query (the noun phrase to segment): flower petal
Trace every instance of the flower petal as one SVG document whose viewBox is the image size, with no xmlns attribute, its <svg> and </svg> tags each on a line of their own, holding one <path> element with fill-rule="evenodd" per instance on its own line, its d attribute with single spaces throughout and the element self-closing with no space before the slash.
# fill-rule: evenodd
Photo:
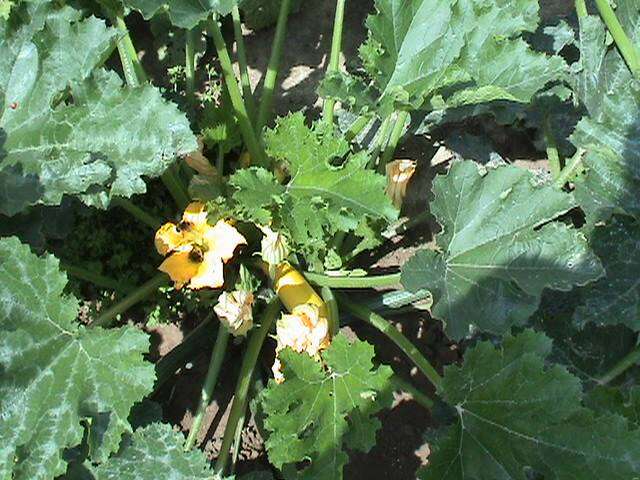
<svg viewBox="0 0 640 480">
<path fill-rule="evenodd" d="M 416 161 L 405 159 L 391 161 L 386 165 L 387 185 L 386 194 L 397 208 L 401 208 L 406 192 L 407 186 L 416 169 Z"/>
<path fill-rule="evenodd" d="M 187 241 L 183 232 L 179 230 L 174 223 L 166 223 L 156 231 L 154 242 L 157 252 L 163 256 L 175 250 Z"/>
<path fill-rule="evenodd" d="M 241 244 L 247 244 L 246 240 L 234 227 L 222 220 L 219 220 L 216 225 L 206 230 L 204 234 L 204 241 L 208 246 L 210 252 L 213 251 L 225 262 L 231 259 L 237 246 Z"/>
<path fill-rule="evenodd" d="M 196 226 L 200 226 L 207 223 L 207 219 L 208 213 L 204 204 L 200 202 L 191 202 L 186 208 L 183 214 L 182 220 L 184 222 L 192 224 Z"/>
<path fill-rule="evenodd" d="M 223 266 L 223 262 L 219 255 L 214 251 L 209 251 L 204 254 L 202 262 L 198 265 L 197 273 L 193 275 L 189 284 L 189 287 L 193 289 L 210 288 L 218 288 L 224 285 Z"/>
<path fill-rule="evenodd" d="M 193 261 L 190 257 L 190 251 L 181 251 L 173 254 L 166 258 L 158 268 L 161 271 L 167 273 L 175 284 L 176 289 L 180 289 L 184 284 L 189 282 L 198 272 L 201 264 Z"/>
</svg>

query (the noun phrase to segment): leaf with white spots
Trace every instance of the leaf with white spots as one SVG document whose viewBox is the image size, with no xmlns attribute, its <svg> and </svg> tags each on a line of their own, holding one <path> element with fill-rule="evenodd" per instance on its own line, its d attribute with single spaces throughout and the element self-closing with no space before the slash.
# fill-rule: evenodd
<svg viewBox="0 0 640 480">
<path fill-rule="evenodd" d="M 596 256 L 589 250 L 586 240 L 580 232 L 562 223 L 552 221 L 576 206 L 572 196 L 549 185 L 537 185 L 534 175 L 527 170 L 513 166 L 502 166 L 482 173 L 473 161 L 453 163 L 448 175 L 436 177 L 433 188 L 435 199 L 430 206 L 444 230 L 437 238 L 438 251 L 421 250 L 402 267 L 402 284 L 410 291 L 426 289 L 434 293 L 435 305 L 432 314 L 446 322 L 447 334 L 456 339 L 464 337 L 473 327 L 497 334 L 505 333 L 512 325 L 524 323 L 537 308 L 543 289 L 569 290 L 575 285 L 583 285 L 601 276 L 602 268 Z"/>
<path fill-rule="evenodd" d="M 147 335 L 132 327 L 105 330 L 100 328 L 90 329 L 77 324 L 78 302 L 74 297 L 65 295 L 66 276 L 59 271 L 59 263 L 52 255 L 38 257 L 12 236 L 0 241 L 0 478 L 18 480 L 37 480 L 52 479 L 66 470 L 64 450 L 80 444 L 87 428 L 92 460 L 101 461 L 118 448 L 121 435 L 131 429 L 127 419 L 132 406 L 152 390 L 155 377 L 153 365 L 142 359 L 149 346 Z"/>
<path fill-rule="evenodd" d="M 462 367 L 452 366 L 446 369 L 440 393 L 443 399 L 456 409 L 458 419 L 432 447 L 428 466 L 419 472 L 419 479 L 426 480 L 527 480 L 533 478 L 558 479 L 595 479 L 628 480 L 640 475 L 640 432 L 622 416 L 608 413 L 598 414 L 584 407 L 580 381 L 560 366 L 545 367 L 545 359 L 551 351 L 551 342 L 545 335 L 528 330 L 514 337 L 507 336 L 501 348 L 495 348 L 490 342 L 481 342 L 467 352 Z"/>
</svg>

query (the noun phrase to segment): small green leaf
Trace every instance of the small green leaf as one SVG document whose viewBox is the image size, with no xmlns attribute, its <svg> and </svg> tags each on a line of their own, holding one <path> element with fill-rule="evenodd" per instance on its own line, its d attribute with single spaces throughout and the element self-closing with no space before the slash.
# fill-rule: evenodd
<svg viewBox="0 0 640 480">
<path fill-rule="evenodd" d="M 91 468 L 96 480 L 211 480 L 214 476 L 207 459 L 200 450 L 193 450 L 187 453 L 183 449 L 184 439 L 183 435 L 174 431 L 169 424 L 154 423 L 146 427 L 138 429 L 130 436 L 125 436 L 118 452 L 101 465 Z"/>
<path fill-rule="evenodd" d="M 266 444 L 270 461 L 279 468 L 286 464 L 292 464 L 306 458 L 310 460 L 310 464 L 299 473 L 306 479 L 319 479 L 336 480 L 342 478 L 342 470 L 347 461 L 347 456 L 342 447 L 366 450 L 375 444 L 375 434 L 380 425 L 378 420 L 372 417 L 387 402 L 390 385 L 391 368 L 384 366 L 374 369 L 372 361 L 374 354 L 373 347 L 365 342 L 357 341 L 352 344 L 340 333 L 333 340 L 332 344 L 322 355 L 326 368 L 306 354 L 297 354 L 288 348 L 280 353 L 284 368 L 285 382 L 279 385 L 271 380 L 263 395 L 263 406 L 266 414 L 265 427 L 271 432 Z"/>
<path fill-rule="evenodd" d="M 602 268 L 596 256 L 589 250 L 585 239 L 580 232 L 554 220 L 574 207 L 573 197 L 549 185 L 537 185 L 532 172 L 513 166 L 504 166 L 481 173 L 474 161 L 454 162 L 448 174 L 435 179 L 433 189 L 435 199 L 430 207 L 444 230 L 437 238 L 438 251 L 421 250 L 402 267 L 402 284 L 410 291 L 426 289 L 434 293 L 436 303 L 432 314 L 446 322 L 447 333 L 456 340 L 469 334 L 471 327 L 498 334 L 506 332 L 513 325 L 524 323 L 536 309 L 543 289 L 569 290 L 575 285 L 583 285 L 601 276 Z"/>
<path fill-rule="evenodd" d="M 515 337 L 507 336 L 502 347 L 497 349 L 489 342 L 479 343 L 466 353 L 463 366 L 446 368 L 441 391 L 442 398 L 456 409 L 458 420 L 433 447 L 428 466 L 419 472 L 419 478 L 426 480 L 494 480 L 498 479 L 527 480 L 531 478 L 584 479 L 601 478 L 627 480 L 640 474 L 640 430 L 631 430 L 626 418 L 613 414 L 597 414 L 581 405 L 582 393 L 579 380 L 560 366 L 545 367 L 545 358 L 551 350 L 551 341 L 542 334 L 526 331 Z"/>
<path fill-rule="evenodd" d="M 577 323 L 582 326 L 589 321 L 599 325 L 608 325 L 623 324 L 636 331 L 640 331 L 640 223 L 627 218 L 615 217 L 608 225 L 595 227 L 590 239 L 590 243 L 596 254 L 600 257 L 606 272 L 606 276 L 583 289 L 581 294 L 585 303 L 577 309 L 574 317 Z"/>
<path fill-rule="evenodd" d="M 77 323 L 78 301 L 71 296 L 63 295 L 67 277 L 59 271 L 59 262 L 52 256 L 37 257 L 14 237 L 0 240 L 0 397 L 2 401 L 2 421 L 0 425 L 0 477 L 21 480 L 51 479 L 66 470 L 64 450 L 81 444 L 86 426 L 93 461 L 101 461 L 118 448 L 121 435 L 131 429 L 127 419 L 132 406 L 152 390 L 155 378 L 153 365 L 142 359 L 149 346 L 147 335 L 132 327 L 105 330 L 98 328 L 89 330 Z"/>
</svg>

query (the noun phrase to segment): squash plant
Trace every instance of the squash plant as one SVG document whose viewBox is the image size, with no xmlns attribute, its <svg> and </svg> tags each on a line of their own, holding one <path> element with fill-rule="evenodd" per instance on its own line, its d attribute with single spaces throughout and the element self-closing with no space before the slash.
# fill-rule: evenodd
<svg viewBox="0 0 640 480">
<path fill-rule="evenodd" d="M 0 0 L 0 254 L 0 479 L 230 479 L 250 399 L 257 405 L 271 472 L 254 472 L 242 478 L 339 479 L 352 451 L 368 452 L 376 443 L 380 411 L 390 407 L 394 389 L 409 390 L 426 411 L 447 412 L 437 431 L 429 432 L 429 462 L 415 474 L 421 479 L 630 479 L 640 476 L 640 442 L 637 333 L 640 329 L 640 148 L 640 4 L 635 0 L 618 0 L 614 10 L 607 0 L 575 1 L 575 25 L 564 20 L 542 26 L 538 0 L 376 0 L 366 21 L 367 37 L 347 69 L 339 67 L 347 0 L 337 0 L 327 70 L 318 88 L 323 110 L 311 119 L 303 110 L 272 118 L 289 16 L 305 2 L 288 0 L 101 0 L 85 2 L 58 0 Z M 156 250 L 159 272 L 137 288 L 93 271 L 61 262 L 33 242 L 29 232 L 48 237 L 74 213 L 65 207 L 70 198 L 81 211 L 115 208 L 147 228 Z M 400 211 L 417 162 L 396 158 L 399 145 L 414 136 L 433 141 L 445 130 L 475 118 L 535 133 L 548 158 L 548 171 L 537 173 L 513 164 L 457 159 L 435 177 L 424 212 L 407 219 Z M 173 299 L 188 295 L 207 316 L 186 340 L 155 365 L 148 359 L 149 337 L 140 326 L 119 324 L 121 315 L 141 301 L 153 302 L 158 289 L 173 289 Z M 198 351 L 214 346 L 189 435 L 183 438 L 145 402 Z M 432 318 L 465 351 L 463 360 L 442 370 L 385 318 L 399 308 L 417 314 L 416 303 L 428 299 Z M 197 447 L 204 414 L 221 375 L 228 375 L 224 360 L 231 338 L 242 347 L 243 357 L 219 454 L 212 463 Z M 362 253 L 374 252 L 432 216 L 441 228 L 433 243 L 418 250 L 397 272 L 376 275 Z M 374 346 L 341 331 L 347 320 L 357 333 L 360 320 L 369 324 L 400 349 L 435 388 L 433 400 L 376 359 Z M 185 77 L 172 91 L 166 76 L 148 74 L 126 24 L 141 16 L 157 37 L 171 36 L 169 67 Z M 275 35 L 263 83 L 258 89 L 250 82 L 242 21 L 255 28 L 275 23 Z M 117 294 L 110 304 L 80 323 L 78 298 L 67 289 L 68 275 Z M 139 204 L 139 194 L 156 195 L 166 188 L 174 215 L 164 219 Z M 371 301 L 353 290 L 388 289 Z M 260 371 L 261 356 L 273 363 L 271 371 Z M 254 378 L 265 379 L 261 393 L 251 388 Z M 211 338 L 211 317 L 219 327 Z"/>
</svg>

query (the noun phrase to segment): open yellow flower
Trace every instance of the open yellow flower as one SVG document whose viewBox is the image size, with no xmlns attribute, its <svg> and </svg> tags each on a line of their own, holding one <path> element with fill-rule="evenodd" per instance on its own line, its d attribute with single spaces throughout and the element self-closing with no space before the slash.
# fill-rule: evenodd
<svg viewBox="0 0 640 480">
<path fill-rule="evenodd" d="M 314 304 L 307 303 L 296 306 L 290 314 L 283 314 L 276 324 L 277 341 L 276 358 L 272 369 L 276 382 L 280 383 L 285 380 L 282 371 L 282 364 L 277 356 L 278 352 L 287 347 L 299 353 L 305 352 L 316 359 L 319 353 L 330 345 L 331 339 L 331 334 L 327 317 L 321 314 L 321 308 Z"/>
<path fill-rule="evenodd" d="M 185 210 L 181 222 L 177 224 L 169 223 L 164 225 L 156 232 L 155 243 L 157 251 L 163 255 L 169 255 L 160 266 L 159 270 L 168 274 L 178 290 L 185 285 L 192 289 L 211 288 L 219 288 L 224 284 L 223 269 L 223 264 L 231 259 L 237 246 L 241 244 L 246 244 L 246 239 L 232 226 L 221 219 L 212 227 L 207 221 L 207 212 L 203 203 L 193 201 Z"/>
<path fill-rule="evenodd" d="M 387 184 L 386 194 L 397 208 L 401 208 L 404 199 L 406 195 L 406 191 L 408 184 L 416 169 L 416 162 L 412 160 L 403 159 L 389 162 L 386 166 Z"/>
</svg>

